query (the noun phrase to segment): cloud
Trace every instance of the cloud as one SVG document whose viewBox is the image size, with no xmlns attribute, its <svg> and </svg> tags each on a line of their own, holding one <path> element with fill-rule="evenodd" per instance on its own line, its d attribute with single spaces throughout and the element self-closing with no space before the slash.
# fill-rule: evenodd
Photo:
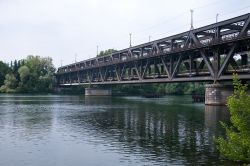
<svg viewBox="0 0 250 166">
<path fill-rule="evenodd" d="M 1 12 L 0 19 L 0 59 L 7 61 L 24 58 L 28 55 L 33 54 L 52 57 L 57 67 L 58 67 L 63 59 L 63 65 L 74 62 L 74 56 L 77 52 L 77 59 L 80 60 L 95 56 L 96 52 L 96 45 L 99 45 L 100 50 L 111 48 L 119 49 L 126 48 L 129 43 L 129 33 L 132 33 L 132 41 L 133 45 L 148 41 L 149 34 L 152 40 L 184 31 L 189 29 L 190 15 L 190 8 L 195 8 L 194 18 L 196 27 L 212 23 L 215 19 L 216 12 L 226 13 L 236 9 L 250 4 L 247 0 L 242 0 L 240 6 L 237 0 L 215 0 L 211 1 L 207 0 L 203 1 L 193 0 L 186 1 L 182 0 L 168 1 L 170 0 L 105 0 L 41 0 L 0 0 L 0 7 Z M 243 13 L 250 9 L 246 8 L 245 10 L 237 11 L 227 15 L 220 14 L 220 19 L 232 17 Z M 196 20 L 204 20 L 199 22 Z"/>
</svg>

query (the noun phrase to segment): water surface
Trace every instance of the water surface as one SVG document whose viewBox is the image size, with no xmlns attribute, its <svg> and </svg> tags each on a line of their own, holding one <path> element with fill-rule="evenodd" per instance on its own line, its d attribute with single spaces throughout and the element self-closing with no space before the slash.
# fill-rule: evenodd
<svg viewBox="0 0 250 166">
<path fill-rule="evenodd" d="M 211 107 L 200 104 L 192 104 L 190 96 L 167 96 L 163 98 L 155 99 L 150 99 L 138 97 L 86 97 L 82 96 L 30 95 L 0 95 L 0 166 L 70 166 L 80 166 L 84 165 L 88 166 L 133 165 L 131 166 L 172 165 L 226 165 L 233 164 L 228 161 L 221 159 L 215 146 L 213 138 L 224 134 L 219 124 L 219 120 L 228 121 L 228 115 L 225 107 Z"/>
</svg>

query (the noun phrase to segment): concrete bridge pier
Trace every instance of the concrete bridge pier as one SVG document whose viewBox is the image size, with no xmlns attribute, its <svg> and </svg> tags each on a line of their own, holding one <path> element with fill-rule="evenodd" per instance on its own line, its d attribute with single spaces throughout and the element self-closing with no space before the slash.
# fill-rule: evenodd
<svg viewBox="0 0 250 166">
<path fill-rule="evenodd" d="M 93 88 L 85 88 L 85 96 L 111 96 L 112 94 L 112 90 L 111 89 L 107 89 Z"/>
<path fill-rule="evenodd" d="M 205 105 L 226 105 L 226 101 L 229 96 L 233 93 L 233 86 L 231 85 L 213 84 L 206 84 L 205 87 Z"/>
</svg>

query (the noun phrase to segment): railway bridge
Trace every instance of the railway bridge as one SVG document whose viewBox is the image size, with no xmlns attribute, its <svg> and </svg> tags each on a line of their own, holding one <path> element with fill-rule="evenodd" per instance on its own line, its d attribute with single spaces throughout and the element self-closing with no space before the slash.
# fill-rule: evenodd
<svg viewBox="0 0 250 166">
<path fill-rule="evenodd" d="M 240 79 L 245 80 L 250 80 L 250 56 L 249 52 L 250 48 L 250 13 L 240 16 L 216 23 L 199 28 L 190 30 L 182 33 L 160 39 L 124 49 L 105 56 L 92 58 L 58 68 L 57 77 L 58 84 L 61 86 L 88 85 L 122 84 L 178 82 L 205 81 L 209 81 L 213 82 L 215 86 L 211 85 L 206 88 L 215 93 L 211 88 L 218 87 L 216 83 L 227 80 L 232 80 L 232 73 L 237 73 Z"/>
</svg>

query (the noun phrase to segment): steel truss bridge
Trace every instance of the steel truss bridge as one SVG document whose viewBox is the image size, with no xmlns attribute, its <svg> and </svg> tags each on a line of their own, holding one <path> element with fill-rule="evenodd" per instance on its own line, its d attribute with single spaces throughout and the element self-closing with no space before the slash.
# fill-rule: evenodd
<svg viewBox="0 0 250 166">
<path fill-rule="evenodd" d="M 219 81 L 232 79 L 232 73 L 238 73 L 239 79 L 250 79 L 250 13 L 213 24 L 172 36 L 149 42 L 139 45 L 118 51 L 106 56 L 98 57 L 93 58 L 65 66 L 59 68 L 56 75 L 58 84 L 62 86 L 71 85 L 98 84 L 120 84 L 143 83 L 178 82 L 203 81 Z"/>
</svg>

